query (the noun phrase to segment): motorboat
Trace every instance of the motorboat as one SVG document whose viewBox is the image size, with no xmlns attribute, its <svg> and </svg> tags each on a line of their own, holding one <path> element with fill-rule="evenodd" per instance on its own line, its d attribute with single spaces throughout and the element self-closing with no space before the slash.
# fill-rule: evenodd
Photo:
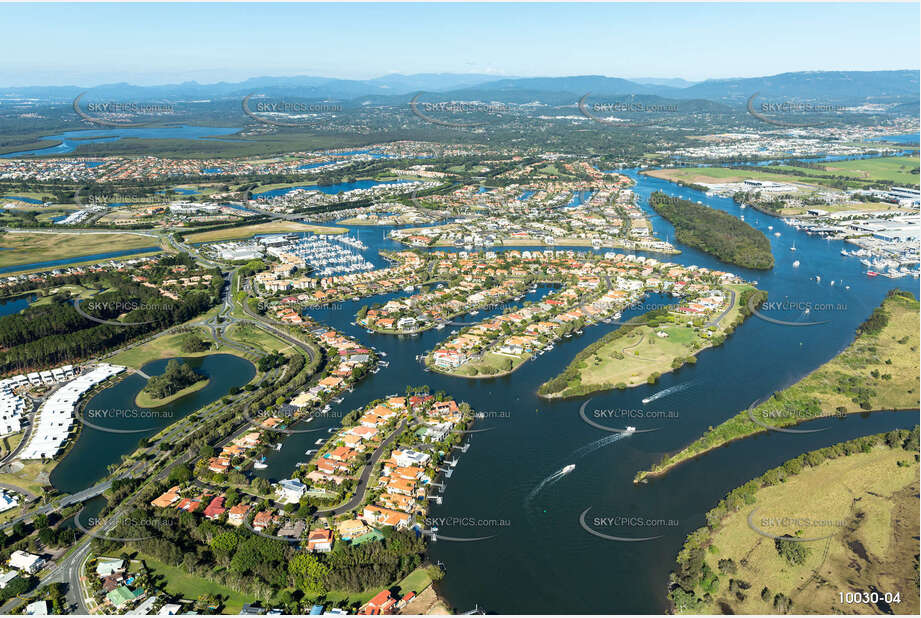
<svg viewBox="0 0 921 618">
<path fill-rule="evenodd" d="M 562 475 L 563 474 L 568 474 L 574 470 L 576 466 L 574 464 L 570 464 L 566 466 L 561 470 Z"/>
<path fill-rule="evenodd" d="M 634 426 L 627 426 L 625 432 L 626 433 L 632 433 L 636 432 L 636 427 Z"/>
</svg>

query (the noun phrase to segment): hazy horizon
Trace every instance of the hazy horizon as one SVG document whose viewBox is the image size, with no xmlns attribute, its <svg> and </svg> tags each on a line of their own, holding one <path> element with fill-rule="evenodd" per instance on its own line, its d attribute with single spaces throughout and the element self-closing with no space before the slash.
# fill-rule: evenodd
<svg viewBox="0 0 921 618">
<path fill-rule="evenodd" d="M 157 5 L 63 4 L 2 5 L 7 47 L 21 52 L 0 59 L 0 87 L 81 85 L 86 87 L 123 82 L 144 86 L 195 81 L 202 84 L 243 81 L 247 78 L 308 76 L 362 80 L 394 74 L 484 74 L 498 78 L 598 75 L 628 79 L 680 79 L 692 81 L 754 77 L 804 71 L 919 70 L 917 25 L 921 15 L 918 3 L 867 3 L 829 4 L 444 4 L 204 4 Z M 73 23 L 81 23 L 81 32 L 74 34 Z"/>
</svg>

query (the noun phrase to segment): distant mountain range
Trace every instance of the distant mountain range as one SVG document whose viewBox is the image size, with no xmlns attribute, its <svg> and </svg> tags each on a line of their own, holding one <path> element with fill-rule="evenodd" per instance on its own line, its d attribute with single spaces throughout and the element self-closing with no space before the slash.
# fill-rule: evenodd
<svg viewBox="0 0 921 618">
<path fill-rule="evenodd" d="M 886 71 L 822 71 L 787 73 L 763 77 L 707 80 L 695 83 L 676 78 L 639 78 L 631 80 L 596 75 L 563 77 L 501 78 L 485 74 L 394 74 L 367 80 L 351 80 L 308 76 L 290 77 L 256 77 L 241 82 L 205 84 L 193 82 L 155 86 L 138 86 L 122 83 L 83 88 L 76 86 L 0 87 L 0 104 L 6 99 L 27 98 L 51 100 L 71 100 L 81 92 L 88 92 L 86 100 L 127 101 L 193 101 L 238 98 L 254 93 L 273 97 L 284 96 L 316 100 L 335 100 L 367 105 L 404 103 L 419 92 L 429 93 L 433 100 L 470 100 L 557 105 L 574 102 L 589 92 L 593 98 L 635 95 L 654 97 L 658 100 L 708 101 L 731 105 L 741 104 L 757 92 L 760 99 L 805 101 L 854 105 L 864 103 L 911 103 L 919 100 L 919 72 L 908 70 Z"/>
</svg>

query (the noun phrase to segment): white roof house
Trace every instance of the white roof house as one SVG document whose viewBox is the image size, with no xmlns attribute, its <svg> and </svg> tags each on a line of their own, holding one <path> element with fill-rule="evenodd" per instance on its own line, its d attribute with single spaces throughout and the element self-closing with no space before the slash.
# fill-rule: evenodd
<svg viewBox="0 0 921 618">
<path fill-rule="evenodd" d="M 45 560 L 39 556 L 19 550 L 11 554 L 8 564 L 15 569 L 32 574 L 36 573 L 43 567 Z"/>
</svg>

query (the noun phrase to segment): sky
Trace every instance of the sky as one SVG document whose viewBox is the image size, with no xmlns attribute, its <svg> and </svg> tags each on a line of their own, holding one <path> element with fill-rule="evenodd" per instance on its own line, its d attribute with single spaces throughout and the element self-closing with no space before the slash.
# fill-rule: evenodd
<svg viewBox="0 0 921 618">
<path fill-rule="evenodd" d="M 920 11 L 918 2 L 899 4 L 396 4 L 0 4 L 4 54 L 0 55 L 0 87 L 32 85 L 94 85 L 119 82 L 147 85 L 193 81 L 204 83 L 238 81 L 251 77 L 304 75 L 365 79 L 393 73 L 486 73 L 505 76 L 605 75 L 615 77 L 676 77 L 689 80 L 770 75 L 789 71 L 919 69 Z"/>
</svg>

